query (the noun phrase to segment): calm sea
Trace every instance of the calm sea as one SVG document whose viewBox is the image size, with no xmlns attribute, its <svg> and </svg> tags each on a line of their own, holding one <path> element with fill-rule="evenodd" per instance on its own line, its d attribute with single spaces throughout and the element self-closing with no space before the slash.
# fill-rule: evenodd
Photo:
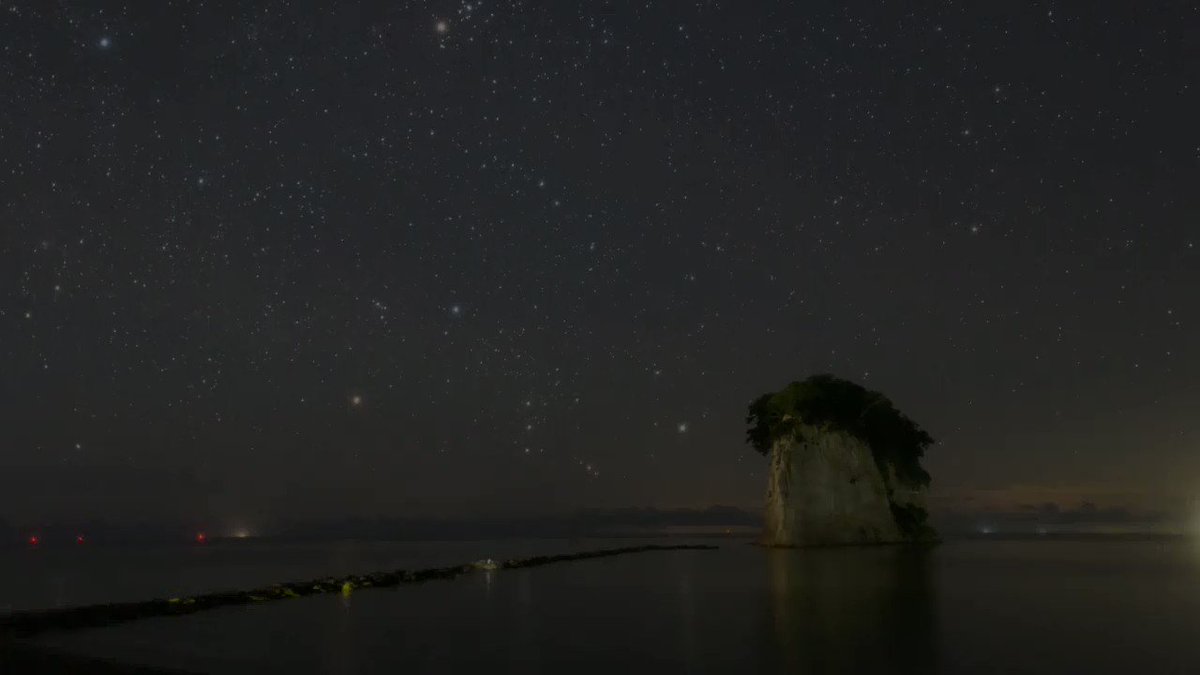
<svg viewBox="0 0 1200 675">
<path fill-rule="evenodd" d="M 928 551 L 884 547 L 813 550 L 764 550 L 738 541 L 720 540 L 721 550 L 656 552 L 475 575 L 455 580 L 239 607 L 38 638 L 41 644 L 65 652 L 201 673 L 532 673 L 1200 673 L 1200 546 L 1188 540 L 1042 540 L 953 541 Z M 229 543 L 183 549 L 123 549 L 7 551 L 0 568 L 5 609 L 136 599 L 380 569 L 423 567 L 477 559 L 619 546 L 628 541 L 543 541 L 529 542 L 282 544 Z"/>
</svg>

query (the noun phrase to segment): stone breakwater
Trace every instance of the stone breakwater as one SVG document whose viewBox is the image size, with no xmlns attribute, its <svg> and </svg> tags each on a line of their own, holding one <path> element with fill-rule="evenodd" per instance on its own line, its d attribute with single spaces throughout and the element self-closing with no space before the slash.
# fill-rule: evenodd
<svg viewBox="0 0 1200 675">
<path fill-rule="evenodd" d="M 124 603 L 101 604 L 71 608 L 23 612 L 0 617 L 0 637 L 26 637 L 50 631 L 98 627 L 146 618 L 185 615 L 216 608 L 276 601 L 327 593 L 351 593 L 354 589 L 383 588 L 435 580 L 446 580 L 473 573 L 534 567 L 558 563 L 653 551 L 688 550 L 715 550 L 718 546 L 704 545 L 648 545 L 496 561 L 488 559 L 453 566 L 412 570 L 399 570 L 341 577 L 325 577 L 309 581 L 283 583 L 250 590 L 219 592 L 192 596 Z"/>
</svg>

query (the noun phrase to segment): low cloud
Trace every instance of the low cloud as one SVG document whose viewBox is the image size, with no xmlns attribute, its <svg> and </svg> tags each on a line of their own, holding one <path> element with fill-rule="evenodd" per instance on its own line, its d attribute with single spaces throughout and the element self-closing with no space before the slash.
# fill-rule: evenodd
<svg viewBox="0 0 1200 675">
<path fill-rule="evenodd" d="M 1164 510 L 1140 509 L 1124 505 L 1099 505 L 1093 502 L 1084 502 L 1074 505 L 1066 505 L 1055 502 L 1044 502 L 1036 504 L 1019 504 L 1010 509 L 994 508 L 943 511 L 934 515 L 944 530 L 955 532 L 1082 532 L 1163 533 L 1183 532 L 1186 528 L 1185 514 Z"/>
</svg>

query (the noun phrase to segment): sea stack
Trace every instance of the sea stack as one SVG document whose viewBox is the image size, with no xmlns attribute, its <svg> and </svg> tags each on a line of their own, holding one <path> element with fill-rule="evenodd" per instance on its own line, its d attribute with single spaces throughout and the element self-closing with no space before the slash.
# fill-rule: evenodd
<svg viewBox="0 0 1200 675">
<path fill-rule="evenodd" d="M 817 375 L 757 398 L 748 410 L 748 442 L 770 461 L 762 543 L 769 546 L 810 546 L 923 542 L 936 541 L 936 534 L 925 520 L 924 493 L 931 479 L 918 462 L 933 439 L 919 426 L 896 409 L 885 395 L 829 375 Z"/>
</svg>

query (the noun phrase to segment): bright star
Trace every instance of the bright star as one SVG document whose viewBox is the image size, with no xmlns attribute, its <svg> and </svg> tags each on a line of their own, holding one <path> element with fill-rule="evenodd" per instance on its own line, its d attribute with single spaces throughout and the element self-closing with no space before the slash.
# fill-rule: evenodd
<svg viewBox="0 0 1200 675">
<path fill-rule="evenodd" d="M 351 405 L 356 407 L 361 406 L 363 402 L 363 396 L 356 394 L 351 397 L 350 401 Z"/>
<path fill-rule="evenodd" d="M 443 20 L 438 20 L 435 26 L 437 32 L 445 34 L 448 30 L 448 23 Z"/>
<path fill-rule="evenodd" d="M 105 36 L 100 38 L 98 42 L 98 46 L 103 49 L 106 49 L 110 47 L 112 43 L 110 38 L 107 36 Z"/>
<path fill-rule="evenodd" d="M 689 426 L 687 422 L 680 422 L 677 426 L 677 432 L 682 434 L 688 431 Z"/>
</svg>

